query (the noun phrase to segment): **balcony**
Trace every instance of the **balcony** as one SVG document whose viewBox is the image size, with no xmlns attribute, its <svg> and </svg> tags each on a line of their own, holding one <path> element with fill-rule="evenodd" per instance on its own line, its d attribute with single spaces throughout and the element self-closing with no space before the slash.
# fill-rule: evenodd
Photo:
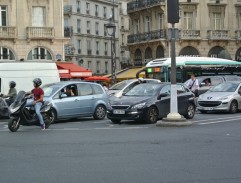
<svg viewBox="0 0 241 183">
<path fill-rule="evenodd" d="M 231 39 L 229 37 L 229 30 L 208 30 L 207 33 L 208 39 L 211 40 L 227 40 Z"/>
<path fill-rule="evenodd" d="M 200 39 L 200 30 L 181 30 L 179 31 L 180 39 L 189 40 L 195 40 Z"/>
<path fill-rule="evenodd" d="M 64 6 L 64 14 L 72 14 L 72 6 L 71 5 L 68 5 Z"/>
<path fill-rule="evenodd" d="M 135 34 L 131 35 L 128 36 L 128 43 L 135 43 L 144 41 L 148 41 L 160 39 L 166 39 L 166 36 L 164 28 L 163 30 L 159 30 L 155 31 L 147 32 L 139 34 Z"/>
<path fill-rule="evenodd" d="M 0 38 L 3 39 L 1 38 L 8 39 L 14 39 L 16 38 L 17 30 L 16 32 L 16 27 L 8 27 L 6 26 L 2 27 L 1 25 L 0 30 Z"/>
<path fill-rule="evenodd" d="M 129 2 L 127 5 L 127 11 L 128 13 L 132 11 L 137 11 L 137 10 L 149 8 L 155 6 L 159 6 L 161 2 L 162 3 L 165 3 L 165 0 L 139 0 L 137 1 Z"/>
<path fill-rule="evenodd" d="M 54 28 L 52 27 L 27 27 L 27 38 L 30 39 L 53 39 L 54 37 Z"/>
<path fill-rule="evenodd" d="M 236 30 L 235 33 L 236 40 L 241 40 L 241 30 Z"/>
<path fill-rule="evenodd" d="M 71 26 L 65 26 L 64 29 L 64 37 L 72 37 L 73 33 L 73 27 Z"/>
</svg>

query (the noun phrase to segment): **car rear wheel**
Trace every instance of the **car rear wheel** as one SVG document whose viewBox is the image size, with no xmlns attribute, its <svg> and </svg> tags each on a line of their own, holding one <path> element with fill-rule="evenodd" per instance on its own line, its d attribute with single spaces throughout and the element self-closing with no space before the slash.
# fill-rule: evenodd
<svg viewBox="0 0 241 183">
<path fill-rule="evenodd" d="M 194 104 L 190 103 L 188 103 L 187 110 L 186 109 L 186 114 L 183 116 L 188 119 L 192 119 L 194 117 L 195 113 L 195 108 Z"/>
<path fill-rule="evenodd" d="M 95 110 L 94 115 L 93 114 L 94 119 L 99 120 L 101 120 L 105 118 L 106 114 L 106 107 L 103 105 L 98 105 Z"/>
<path fill-rule="evenodd" d="M 158 115 L 159 117 L 158 112 L 158 111 L 156 107 L 152 106 L 148 109 L 148 110 L 146 118 L 146 122 L 151 123 L 156 123 L 158 119 Z"/>
<path fill-rule="evenodd" d="M 237 112 L 238 108 L 238 105 L 236 101 L 232 101 L 230 105 L 229 113 L 233 114 Z"/>
<path fill-rule="evenodd" d="M 111 122 L 115 124 L 119 124 L 121 121 L 122 120 L 116 119 L 111 119 Z"/>
</svg>

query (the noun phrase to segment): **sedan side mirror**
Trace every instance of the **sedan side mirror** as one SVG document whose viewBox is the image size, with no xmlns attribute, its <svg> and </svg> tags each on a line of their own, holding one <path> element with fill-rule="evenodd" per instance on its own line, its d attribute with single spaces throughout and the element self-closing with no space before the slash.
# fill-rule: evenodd
<svg viewBox="0 0 241 183">
<path fill-rule="evenodd" d="M 169 96 L 168 93 L 162 93 L 158 96 L 158 100 L 162 99 L 161 98 Z"/>
</svg>

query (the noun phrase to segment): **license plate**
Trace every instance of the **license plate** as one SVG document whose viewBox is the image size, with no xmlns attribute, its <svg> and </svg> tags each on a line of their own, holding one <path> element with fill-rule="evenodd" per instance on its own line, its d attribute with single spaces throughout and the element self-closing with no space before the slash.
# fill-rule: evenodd
<svg viewBox="0 0 241 183">
<path fill-rule="evenodd" d="M 125 114 L 125 111 L 123 110 L 114 110 L 113 113 L 116 114 Z"/>
<path fill-rule="evenodd" d="M 211 107 L 204 107 L 204 110 L 213 110 L 213 108 Z"/>
</svg>

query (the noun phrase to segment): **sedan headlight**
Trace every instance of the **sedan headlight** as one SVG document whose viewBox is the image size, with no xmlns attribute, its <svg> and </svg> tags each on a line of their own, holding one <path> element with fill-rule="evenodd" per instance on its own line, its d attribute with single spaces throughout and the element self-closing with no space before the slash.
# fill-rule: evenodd
<svg viewBox="0 0 241 183">
<path fill-rule="evenodd" d="M 143 108 L 146 104 L 146 102 L 138 104 L 137 104 L 131 107 L 133 108 L 130 109 L 139 109 Z"/>
<path fill-rule="evenodd" d="M 222 97 L 218 99 L 220 100 L 227 100 L 231 99 L 231 96 L 225 96 L 227 97 Z"/>
</svg>

